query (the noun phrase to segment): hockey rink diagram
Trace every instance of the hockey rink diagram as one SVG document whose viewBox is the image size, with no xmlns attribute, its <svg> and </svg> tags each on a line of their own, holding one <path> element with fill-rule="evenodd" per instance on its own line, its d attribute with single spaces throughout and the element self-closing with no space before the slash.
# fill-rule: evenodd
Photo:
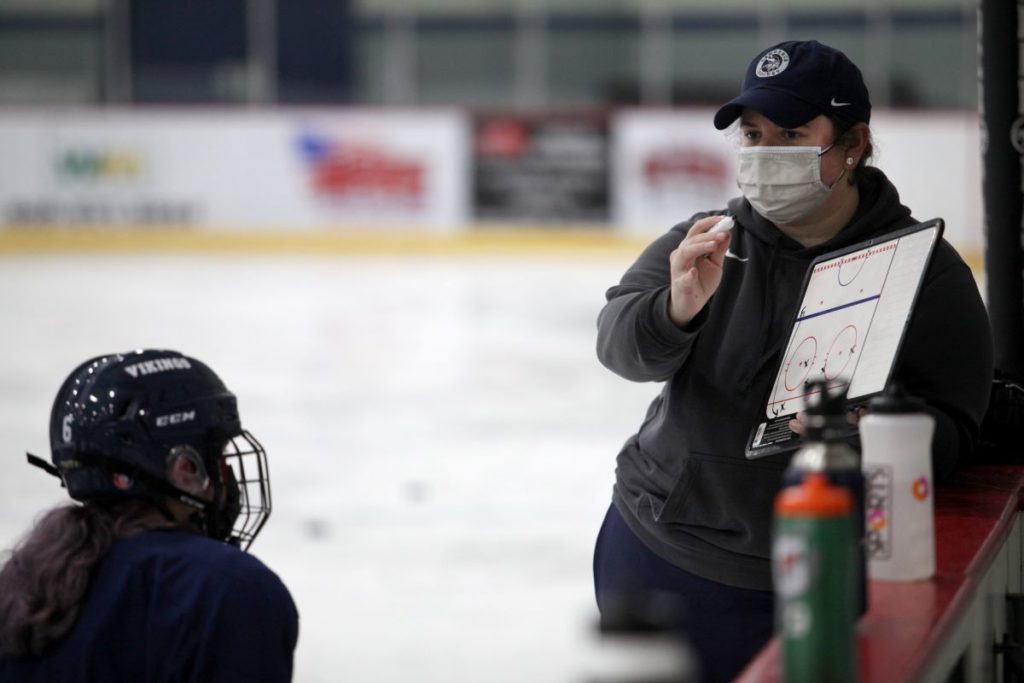
<svg viewBox="0 0 1024 683">
<path fill-rule="evenodd" d="M 795 413 L 801 409 L 807 394 L 804 390 L 805 382 L 823 379 L 831 390 L 849 388 L 866 344 L 885 286 L 893 267 L 899 243 L 894 241 L 858 251 L 818 265 L 811 274 L 784 356 L 783 362 L 767 404 L 766 416 L 772 418 Z"/>
</svg>

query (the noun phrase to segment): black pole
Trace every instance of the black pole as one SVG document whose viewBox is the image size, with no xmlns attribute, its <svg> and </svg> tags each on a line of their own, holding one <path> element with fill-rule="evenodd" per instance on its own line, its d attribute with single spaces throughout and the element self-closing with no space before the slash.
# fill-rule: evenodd
<svg viewBox="0 0 1024 683">
<path fill-rule="evenodd" d="M 980 107 L 983 155 L 983 194 L 985 211 L 987 303 L 994 334 L 996 367 L 1024 377 L 1024 243 L 1022 169 L 1024 162 L 1024 116 L 1022 111 L 1021 90 L 1024 85 L 1024 47 L 1019 43 L 1024 17 L 1024 0 L 981 0 L 979 9 Z"/>
</svg>

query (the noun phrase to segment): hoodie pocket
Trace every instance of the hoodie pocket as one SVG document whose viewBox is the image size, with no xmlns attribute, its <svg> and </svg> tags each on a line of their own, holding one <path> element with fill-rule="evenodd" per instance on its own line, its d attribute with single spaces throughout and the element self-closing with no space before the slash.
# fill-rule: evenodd
<svg viewBox="0 0 1024 683">
<path fill-rule="evenodd" d="M 682 474 L 668 496 L 658 519 L 659 523 L 684 525 L 687 531 L 717 545 L 739 553 L 768 556 L 774 499 L 779 489 L 785 465 L 777 463 L 764 463 L 695 453 L 685 462 Z"/>
</svg>

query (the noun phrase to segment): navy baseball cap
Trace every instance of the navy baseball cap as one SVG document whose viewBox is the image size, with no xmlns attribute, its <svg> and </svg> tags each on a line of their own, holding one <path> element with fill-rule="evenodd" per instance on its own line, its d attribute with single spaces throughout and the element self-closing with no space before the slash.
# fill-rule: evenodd
<svg viewBox="0 0 1024 683">
<path fill-rule="evenodd" d="M 815 41 L 786 41 L 764 50 L 750 63 L 743 81 L 740 95 L 721 107 L 714 116 L 714 126 L 720 130 L 725 129 L 740 116 L 744 108 L 748 107 L 762 114 L 779 126 L 786 128 L 797 128 L 819 115 L 839 114 L 855 122 L 869 123 L 871 107 L 868 92 L 859 69 L 840 51 Z"/>
</svg>

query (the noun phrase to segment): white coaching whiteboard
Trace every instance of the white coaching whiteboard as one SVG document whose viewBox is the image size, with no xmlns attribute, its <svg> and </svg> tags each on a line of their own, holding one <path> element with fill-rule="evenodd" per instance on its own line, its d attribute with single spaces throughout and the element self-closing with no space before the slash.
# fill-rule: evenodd
<svg viewBox="0 0 1024 683">
<path fill-rule="evenodd" d="M 870 397 L 882 392 L 888 383 L 923 277 L 944 227 L 942 219 L 933 219 L 875 239 L 820 256 L 812 262 L 805 280 L 802 297 L 765 407 L 764 420 L 754 428 L 748 444 L 747 457 L 760 457 L 793 448 L 800 437 L 788 429 L 788 422 L 805 404 L 807 382 L 824 382 L 831 394 L 845 391 L 850 405 L 863 404 Z"/>
</svg>

